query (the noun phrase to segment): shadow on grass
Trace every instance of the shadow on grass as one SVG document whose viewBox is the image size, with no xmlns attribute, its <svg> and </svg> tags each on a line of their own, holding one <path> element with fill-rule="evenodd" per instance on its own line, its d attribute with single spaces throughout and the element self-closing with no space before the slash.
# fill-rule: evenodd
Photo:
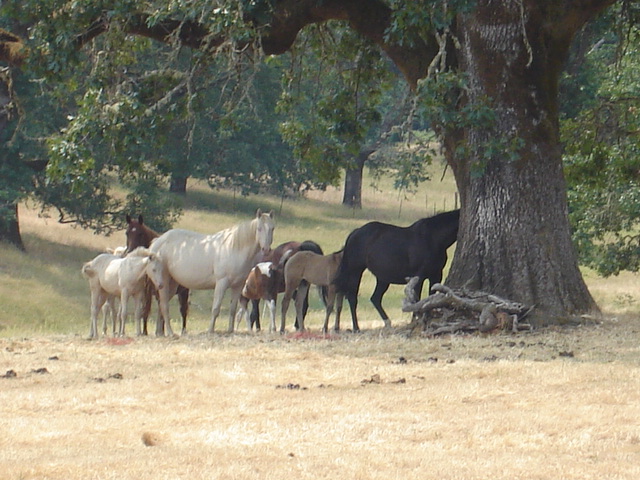
<svg viewBox="0 0 640 480">
<path fill-rule="evenodd" d="M 67 245 L 47 240 L 33 234 L 24 234 L 23 239 L 27 250 L 25 254 L 28 258 L 25 263 L 26 267 L 22 269 L 23 276 L 36 279 L 41 282 L 50 286 L 59 293 L 68 301 L 77 302 L 82 305 L 86 300 L 84 293 L 88 294 L 88 288 L 79 288 L 88 282 L 82 277 L 81 270 L 83 263 L 92 260 L 97 254 L 96 250 L 77 245 Z"/>
</svg>

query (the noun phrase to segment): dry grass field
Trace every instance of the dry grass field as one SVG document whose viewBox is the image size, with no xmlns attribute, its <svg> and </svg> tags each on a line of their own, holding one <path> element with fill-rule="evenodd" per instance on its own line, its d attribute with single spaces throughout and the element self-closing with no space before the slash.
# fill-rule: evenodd
<svg viewBox="0 0 640 480">
<path fill-rule="evenodd" d="M 173 479 L 506 479 L 640 479 L 640 283 L 637 275 L 627 274 L 608 280 L 586 273 L 588 284 L 605 312 L 604 320 L 571 328 L 550 328 L 529 333 L 408 339 L 395 329 L 385 331 L 367 299 L 374 285 L 366 278 L 361 295 L 362 334 L 319 335 L 322 314 L 316 300 L 310 318 L 311 333 L 304 335 L 237 332 L 205 335 L 211 292 L 194 293 L 188 336 L 177 338 L 131 337 L 88 340 L 89 289 L 79 273 L 80 265 L 106 247 L 122 243 L 123 233 L 104 239 L 42 218 L 26 206 L 20 212 L 28 255 L 0 245 L 0 480 Z M 425 212 L 425 198 L 405 202 L 398 218 L 399 202 L 393 195 L 370 191 L 364 212 L 352 212 L 336 207 L 336 191 L 279 207 L 279 199 L 263 200 L 280 215 L 274 244 L 291 239 L 315 238 L 328 252 L 339 248 L 350 230 L 371 217 L 405 225 Z M 231 200 L 201 192 L 186 208 L 180 227 L 212 232 L 245 218 L 258 204 L 256 199 L 234 199 L 235 213 L 222 215 L 220 202 Z M 398 287 L 384 299 L 395 325 L 401 326 L 409 320 L 399 312 L 402 289 Z M 218 330 L 226 330 L 226 314 L 219 319 Z"/>
</svg>

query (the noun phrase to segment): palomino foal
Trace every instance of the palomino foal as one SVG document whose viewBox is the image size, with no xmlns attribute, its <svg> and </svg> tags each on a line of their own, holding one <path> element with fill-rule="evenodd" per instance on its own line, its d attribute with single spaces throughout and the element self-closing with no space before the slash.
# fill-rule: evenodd
<svg viewBox="0 0 640 480">
<path fill-rule="evenodd" d="M 124 257 L 106 253 L 100 254 L 91 261 L 84 264 L 82 268 L 82 273 L 89 282 L 91 293 L 91 315 L 90 338 L 97 337 L 97 318 L 100 311 L 105 302 L 116 296 L 120 297 L 120 307 L 117 315 L 119 323 L 119 334 L 124 336 L 127 311 L 128 299 L 133 297 L 135 305 L 136 334 L 140 335 L 140 323 L 146 275 L 148 275 L 158 288 L 163 287 L 162 266 L 157 255 L 144 248 L 140 247 Z"/>
</svg>

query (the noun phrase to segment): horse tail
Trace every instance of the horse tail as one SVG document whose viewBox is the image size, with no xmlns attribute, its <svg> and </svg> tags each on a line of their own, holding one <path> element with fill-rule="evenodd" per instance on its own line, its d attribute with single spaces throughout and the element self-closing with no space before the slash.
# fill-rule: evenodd
<svg viewBox="0 0 640 480">
<path fill-rule="evenodd" d="M 93 277 L 95 276 L 97 272 L 96 271 L 92 266 L 91 262 L 86 262 L 83 266 L 81 271 L 83 276 L 88 279 Z"/>
<path fill-rule="evenodd" d="M 349 273 L 349 256 L 347 252 L 348 243 L 342 248 L 343 255 L 338 267 L 337 271 L 332 283 L 335 285 L 337 291 L 343 293 L 348 293 L 350 288 L 349 281 L 350 276 Z"/>
<path fill-rule="evenodd" d="M 318 294 L 325 308 L 326 308 L 328 299 L 328 287 L 326 286 L 317 286 L 318 292 Z"/>
<path fill-rule="evenodd" d="M 294 253 L 298 253 L 294 250 L 290 249 L 285 251 L 285 252 L 280 259 L 277 266 L 278 269 L 283 270 L 284 266 L 288 260 L 292 257 Z"/>
</svg>

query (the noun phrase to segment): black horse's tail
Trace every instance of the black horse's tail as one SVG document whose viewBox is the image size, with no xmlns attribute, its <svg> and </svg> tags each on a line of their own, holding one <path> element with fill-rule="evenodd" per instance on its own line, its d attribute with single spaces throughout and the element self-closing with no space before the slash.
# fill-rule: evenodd
<svg viewBox="0 0 640 480">
<path fill-rule="evenodd" d="M 324 255 L 323 251 L 319 244 L 313 241 L 309 240 L 304 240 L 300 245 L 299 251 L 311 251 L 315 253 L 320 255 Z M 328 294 L 327 287 L 322 287 L 318 286 L 318 292 L 320 297 L 326 308 Z"/>
<path fill-rule="evenodd" d="M 345 294 L 349 292 L 350 285 L 349 278 L 350 278 L 349 271 L 349 250 L 346 242 L 342 250 L 343 254 L 335 277 L 334 278 L 333 282 L 338 292 Z"/>
</svg>

